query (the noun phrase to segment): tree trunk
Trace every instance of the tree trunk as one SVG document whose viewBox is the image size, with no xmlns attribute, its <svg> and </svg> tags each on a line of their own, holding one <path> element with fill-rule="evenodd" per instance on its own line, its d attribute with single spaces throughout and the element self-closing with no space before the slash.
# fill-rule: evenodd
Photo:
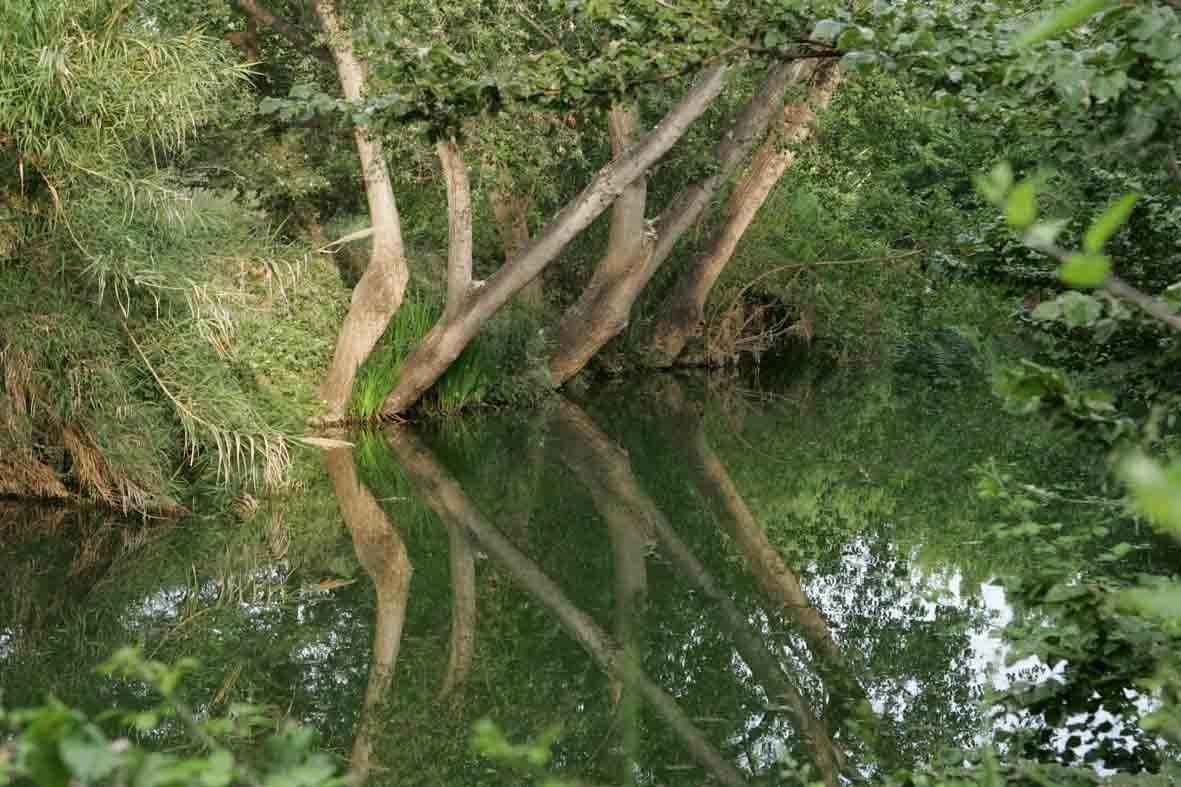
<svg viewBox="0 0 1181 787">
<path fill-rule="evenodd" d="M 409 277 L 397 206 L 380 139 L 362 125 L 354 125 L 354 137 L 363 173 L 371 225 L 373 229 L 369 264 L 353 291 L 349 309 L 339 334 L 332 362 L 320 392 L 327 406 L 329 420 L 338 420 L 343 417 L 358 369 L 383 333 L 391 317 L 401 305 Z M 355 54 L 349 34 L 342 29 L 335 7 L 335 0 L 314 0 L 314 9 L 334 61 L 345 98 L 352 101 L 361 100 L 365 76 L 365 67 Z"/>
<path fill-rule="evenodd" d="M 446 282 L 446 299 L 444 319 L 453 318 L 463 306 L 472 288 L 473 233 L 472 222 L 471 191 L 467 168 L 461 150 L 453 137 L 450 141 L 438 141 L 436 149 L 444 174 L 447 190 L 448 222 L 449 231 Z"/>
<path fill-rule="evenodd" d="M 358 559 L 375 586 L 377 605 L 372 662 L 362 710 L 360 714 L 350 765 L 350 781 L 354 784 L 362 784 L 372 768 L 371 760 L 375 736 L 372 729 L 373 715 L 390 686 L 398 656 L 409 593 L 412 568 L 404 542 L 371 493 L 358 478 L 351 448 L 335 448 L 324 452 L 323 460 L 332 480 L 334 489 L 345 523 L 351 534 Z"/>
<path fill-rule="evenodd" d="M 505 265 L 514 260 L 527 245 L 530 239 L 527 218 L 530 200 L 523 196 L 512 193 L 501 187 L 495 187 L 489 190 L 489 197 L 502 247 Z M 543 277 L 539 274 L 521 290 L 518 297 L 520 302 L 534 309 L 541 309 L 545 303 Z"/>
<path fill-rule="evenodd" d="M 776 114 L 788 85 L 804 76 L 812 66 L 810 60 L 793 63 L 778 63 L 770 68 L 759 90 L 745 104 L 715 147 L 714 155 L 717 166 L 713 174 L 692 185 L 675 198 L 653 223 L 655 238 L 648 253 L 615 276 L 603 276 L 605 286 L 591 298 L 586 295 L 569 310 L 559 329 L 558 347 L 549 364 L 552 384 L 557 387 L 579 371 L 586 362 L 626 326 L 636 299 L 685 233 L 698 222 L 720 186 L 731 178 L 742 162 L 765 133 Z"/>
<path fill-rule="evenodd" d="M 640 671 L 639 665 L 629 658 L 592 619 L 569 600 L 556 583 L 493 526 L 467 496 L 457 482 L 439 464 L 408 427 L 394 427 L 388 434 L 402 470 L 417 493 L 443 518 L 462 524 L 493 560 L 502 565 L 524 591 L 542 607 L 550 611 L 569 635 L 577 641 L 602 670 L 632 685 L 655 712 L 663 717 L 690 755 L 718 781 L 736 787 L 748 784 L 741 773 L 721 755 L 677 704 L 675 699 Z"/>
<path fill-rule="evenodd" d="M 562 210 L 516 259 L 504 266 L 466 299 L 465 305 L 458 313 L 437 322 L 404 362 L 397 383 L 381 408 L 383 417 L 394 417 L 406 411 L 433 385 L 476 335 L 489 317 L 542 271 L 570 241 L 594 221 L 630 183 L 659 161 L 720 93 L 729 66 L 717 64 L 705 70 L 695 85 L 657 127 L 623 155 L 603 167 L 582 193 Z"/>
<path fill-rule="evenodd" d="M 645 212 L 647 189 L 647 175 L 641 175 L 626 188 L 613 204 L 607 250 L 577 302 L 567 310 L 556 331 L 556 349 L 548 360 L 550 380 L 554 387 L 560 386 L 584 366 L 598 349 L 623 329 L 629 318 L 631 300 L 625 294 L 628 283 L 637 281 L 636 271 L 643 266 L 651 248 L 645 234 Z M 608 113 L 608 129 L 614 157 L 619 157 L 632 144 L 638 120 L 633 107 L 615 107 Z"/>
<path fill-rule="evenodd" d="M 814 82 L 808 92 L 808 100 L 785 108 L 781 128 L 770 131 L 728 199 L 726 220 L 716 232 L 706 253 L 697 258 L 681 275 L 659 312 L 659 317 L 652 339 L 654 345 L 653 364 L 659 366 L 670 366 L 691 338 L 700 335 L 703 327 L 705 306 L 712 288 L 735 252 L 739 242 L 778 181 L 795 160 L 795 152 L 787 146 L 800 144 L 814 134 L 816 115 L 810 104 L 821 110 L 826 109 L 840 81 L 840 70 L 837 62 L 827 62 L 817 68 Z"/>
</svg>

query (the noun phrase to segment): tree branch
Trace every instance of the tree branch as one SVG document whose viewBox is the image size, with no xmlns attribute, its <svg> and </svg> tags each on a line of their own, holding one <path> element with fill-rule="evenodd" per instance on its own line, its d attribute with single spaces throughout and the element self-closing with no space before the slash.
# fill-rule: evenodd
<svg viewBox="0 0 1181 787">
<path fill-rule="evenodd" d="M 1168 307 L 1164 302 L 1137 289 L 1114 275 L 1109 275 L 1101 287 L 1112 295 L 1128 302 L 1175 330 L 1181 331 L 1181 316 Z"/>
<path fill-rule="evenodd" d="M 280 18 L 268 8 L 256 0 L 233 0 L 234 4 L 242 11 L 264 26 L 268 27 L 285 38 L 296 47 L 305 51 L 325 64 L 333 65 L 334 61 L 328 49 L 315 45 L 311 34 Z"/>
</svg>

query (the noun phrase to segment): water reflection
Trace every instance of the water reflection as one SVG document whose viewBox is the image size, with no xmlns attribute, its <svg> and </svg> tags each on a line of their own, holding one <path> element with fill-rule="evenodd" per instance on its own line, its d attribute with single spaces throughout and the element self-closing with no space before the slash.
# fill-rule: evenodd
<svg viewBox="0 0 1181 787">
<path fill-rule="evenodd" d="M 844 412 L 828 426 L 814 415 L 815 398 L 791 407 L 705 408 L 700 395 L 666 381 L 656 390 L 581 406 L 563 399 L 528 419 L 467 419 L 417 430 L 405 427 L 356 438 L 357 448 L 332 448 L 317 458 L 323 469 L 257 532 L 223 520 L 176 533 L 167 550 L 134 551 L 83 566 L 86 585 L 70 596 L 35 586 L 0 624 L 0 680 L 26 702 L 51 689 L 93 711 L 143 698 L 86 678 L 86 668 L 127 641 L 143 641 L 158 658 L 194 655 L 207 665 L 195 689 L 216 703 L 261 702 L 318 725 L 361 783 L 521 784 L 522 775 L 496 771 L 470 751 L 469 736 L 476 720 L 490 716 L 516 741 L 563 723 L 552 768 L 580 784 L 845 783 L 929 756 L 941 745 L 973 742 L 988 726 L 978 702 L 986 668 L 1000 659 L 990 609 L 1010 614 L 1003 597 L 977 591 L 988 572 L 965 561 L 919 554 L 958 511 L 943 508 L 945 489 L 909 501 L 913 489 L 883 476 L 911 460 L 912 439 L 888 440 L 880 458 L 861 445 L 841 449 L 833 436 L 852 420 Z M 764 428 L 804 447 L 799 462 L 753 455 L 737 439 Z M 825 463 L 857 471 L 848 478 L 820 469 Z M 909 502 L 922 514 L 908 521 Z"/>
<path fill-rule="evenodd" d="M 623 783 L 634 783 L 637 775 L 653 769 L 641 760 L 641 716 L 648 714 L 661 720 L 679 743 L 683 753 L 715 781 L 732 786 L 779 772 L 785 754 L 810 763 L 825 784 L 832 785 L 899 763 L 888 721 L 876 713 L 824 614 L 809 599 L 796 575 L 756 520 L 707 439 L 700 412 L 686 405 L 667 421 L 669 437 L 688 467 L 695 486 L 736 548 L 743 568 L 754 578 L 765 602 L 757 614 L 744 609 L 701 561 L 636 477 L 627 454 L 580 406 L 563 399 L 554 406 L 547 427 L 556 457 L 584 486 L 606 529 L 612 556 L 613 625 L 611 634 L 567 595 L 556 581 L 497 527 L 412 427 L 393 428 L 382 435 L 413 493 L 433 511 L 447 531 L 451 593 L 450 641 L 438 696 L 448 698 L 461 687 L 471 671 L 477 634 L 476 547 L 488 556 L 531 600 L 550 615 L 607 677 L 619 762 L 613 770 Z M 729 677 L 744 682 L 763 702 L 758 717 L 737 721 L 764 739 L 764 745 L 712 735 L 683 709 L 675 696 L 645 672 L 644 616 L 651 559 L 670 565 L 687 591 L 699 595 L 733 648 Z M 370 774 L 381 696 L 390 690 L 409 595 L 411 568 L 405 544 L 371 492 L 358 479 L 350 448 L 326 451 L 325 462 L 359 558 L 377 589 L 376 629 L 369 681 L 350 763 L 357 780 Z M 808 655 L 805 659 L 765 635 L 781 616 L 795 624 Z M 848 738 L 855 715 L 860 733 L 855 755 L 838 737 Z M 801 672 L 818 684 L 809 698 L 798 683 Z"/>
</svg>

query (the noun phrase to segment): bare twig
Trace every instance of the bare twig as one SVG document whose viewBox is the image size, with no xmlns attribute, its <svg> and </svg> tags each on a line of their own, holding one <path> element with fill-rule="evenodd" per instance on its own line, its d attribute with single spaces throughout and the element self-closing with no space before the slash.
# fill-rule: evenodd
<svg viewBox="0 0 1181 787">
<path fill-rule="evenodd" d="M 1169 308 L 1164 302 L 1141 291 L 1114 275 L 1109 275 L 1101 287 L 1113 296 L 1130 303 L 1175 330 L 1181 331 L 1181 315 Z M 1176 1 L 1181 5 L 1181 0 Z"/>
<path fill-rule="evenodd" d="M 786 270 L 805 269 L 814 267 L 880 263 L 885 263 L 916 256 L 925 252 L 925 249 L 917 249 L 894 255 L 887 255 L 841 260 L 820 261 L 808 263 L 794 263 L 777 267 L 764 272 L 747 283 L 736 295 L 731 303 L 723 313 L 727 313 L 736 306 L 739 301 L 754 284 L 775 274 Z"/>
<path fill-rule="evenodd" d="M 1162 301 L 1136 288 L 1113 274 L 1109 274 L 1098 287 L 1113 296 L 1134 306 L 1174 330 L 1181 331 L 1181 315 L 1172 309 Z M 1070 259 L 1072 253 L 1054 243 L 1032 242 L 1027 235 L 1024 240 L 1028 246 L 1063 263 Z"/>
</svg>

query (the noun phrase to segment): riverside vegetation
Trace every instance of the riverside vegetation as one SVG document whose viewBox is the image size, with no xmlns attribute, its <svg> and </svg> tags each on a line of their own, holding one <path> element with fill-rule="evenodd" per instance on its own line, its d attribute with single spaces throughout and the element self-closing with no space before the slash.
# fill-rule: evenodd
<svg viewBox="0 0 1181 787">
<path fill-rule="evenodd" d="M 1176 459 L 1181 277 L 1181 9 L 1174 0 L 978 3 L 938 0 L 885 3 L 677 0 L 357 4 L 334 0 L 0 0 L 0 500 L 10 593 L 0 619 L 3 692 L 0 782 L 176 784 L 463 783 L 1078 783 L 1174 780 L 1181 733 L 1181 598 L 1174 541 L 1181 530 L 1181 460 Z M 1000 592 L 1005 623 L 985 620 Z"/>
</svg>

